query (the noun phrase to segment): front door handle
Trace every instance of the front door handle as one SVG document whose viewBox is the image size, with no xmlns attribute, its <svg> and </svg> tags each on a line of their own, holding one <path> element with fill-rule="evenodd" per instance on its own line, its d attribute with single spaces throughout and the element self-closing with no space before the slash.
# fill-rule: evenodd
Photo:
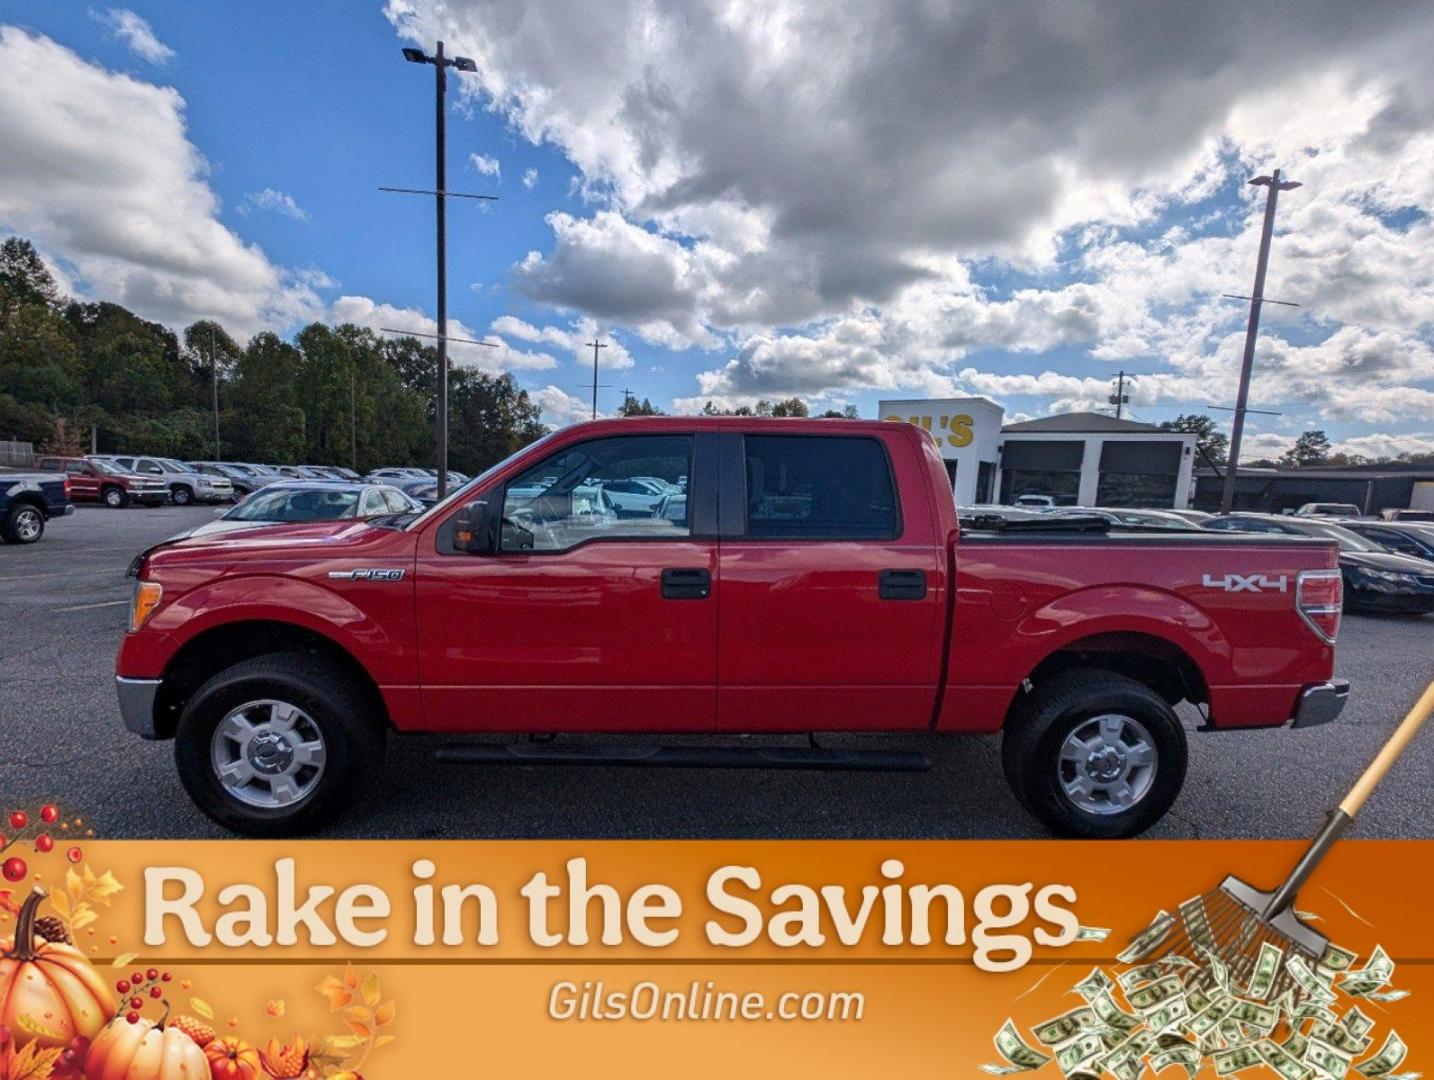
<svg viewBox="0 0 1434 1080">
<path fill-rule="evenodd" d="M 887 569 L 879 572 L 878 576 L 879 598 L 883 600 L 924 600 L 927 594 L 927 581 L 926 572 L 922 570 Z"/>
<path fill-rule="evenodd" d="M 672 568 L 661 571 L 661 594 L 664 599 L 677 600 L 701 600 L 709 597 L 711 590 L 711 574 L 707 569 L 695 568 Z"/>
</svg>

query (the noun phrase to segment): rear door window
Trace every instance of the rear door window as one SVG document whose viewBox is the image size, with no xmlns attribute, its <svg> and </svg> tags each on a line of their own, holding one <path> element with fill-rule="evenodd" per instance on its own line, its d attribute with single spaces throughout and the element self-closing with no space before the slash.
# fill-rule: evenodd
<svg viewBox="0 0 1434 1080">
<path fill-rule="evenodd" d="M 901 524 L 895 484 L 886 451 L 878 439 L 863 437 L 778 435 L 747 435 L 745 441 L 747 535 L 754 539 L 845 540 L 894 539 L 901 534 Z"/>
</svg>

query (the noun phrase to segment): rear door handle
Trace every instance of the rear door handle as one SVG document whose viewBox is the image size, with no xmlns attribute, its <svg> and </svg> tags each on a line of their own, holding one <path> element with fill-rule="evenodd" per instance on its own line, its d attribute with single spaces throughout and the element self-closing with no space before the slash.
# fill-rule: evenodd
<svg viewBox="0 0 1434 1080">
<path fill-rule="evenodd" d="M 927 581 L 926 572 L 921 570 L 886 569 L 878 573 L 879 598 L 885 600 L 924 600 L 927 594 Z"/>
<path fill-rule="evenodd" d="M 677 600 L 701 600 L 709 597 L 711 590 L 711 574 L 707 569 L 693 568 L 670 568 L 662 571 L 661 578 L 661 594 L 664 599 Z"/>
</svg>

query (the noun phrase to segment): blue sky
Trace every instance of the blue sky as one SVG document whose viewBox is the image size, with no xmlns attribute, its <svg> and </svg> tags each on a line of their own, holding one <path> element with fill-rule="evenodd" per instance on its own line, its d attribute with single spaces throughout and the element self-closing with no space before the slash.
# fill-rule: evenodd
<svg viewBox="0 0 1434 1080">
<path fill-rule="evenodd" d="M 671 410 L 799 394 L 820 407 L 850 404 L 873 416 L 878 398 L 986 394 L 1021 416 L 1100 406 L 1117 369 L 1137 372 L 1132 413 L 1154 422 L 1231 398 L 1245 311 L 1219 292 L 1248 292 L 1261 194 L 1243 181 L 1277 163 L 1307 183 L 1283 202 L 1268 293 L 1305 306 L 1270 310 L 1252 403 L 1283 415 L 1252 418 L 1258 451 L 1278 452 L 1304 427 L 1323 427 L 1350 451 L 1376 453 L 1434 447 L 1434 286 L 1427 257 L 1434 172 L 1424 57 L 1432 20 L 1419 6 L 1395 4 L 1352 26 L 1337 4 L 1314 6 L 1293 35 L 1260 14 L 1202 18 L 1160 3 L 1113 35 L 1105 11 L 1070 17 L 1018 3 L 972 22 L 966 9 L 919 17 L 857 6 L 669 4 L 391 0 L 376 3 L 10 3 L 0 53 L 0 134 L 16 151 L 0 170 L 0 231 L 30 235 L 80 294 L 118 300 L 172 325 L 214 313 L 241 332 L 296 329 L 311 317 L 420 327 L 433 313 L 433 201 L 377 188 L 432 185 L 433 71 L 403 62 L 399 47 L 443 37 L 481 66 L 449 95 L 449 188 L 500 196 L 500 201 L 449 203 L 449 311 L 454 330 L 502 341 L 500 353 L 455 349 L 455 356 L 515 372 L 555 424 L 582 416 L 591 367 L 579 344 L 596 331 L 617 344 L 604 357 L 605 411 L 625 386 Z"/>
</svg>

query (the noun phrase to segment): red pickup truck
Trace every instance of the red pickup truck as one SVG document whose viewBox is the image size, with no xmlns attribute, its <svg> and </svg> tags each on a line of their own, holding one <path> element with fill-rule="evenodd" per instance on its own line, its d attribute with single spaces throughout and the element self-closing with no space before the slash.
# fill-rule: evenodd
<svg viewBox="0 0 1434 1080">
<path fill-rule="evenodd" d="M 925 756 L 906 751 L 779 746 L 656 742 L 662 734 L 1003 733 L 1004 770 L 1021 803 L 1057 834 L 1116 838 L 1146 830 L 1174 803 L 1186 773 L 1186 735 L 1174 705 L 1198 705 L 1205 729 L 1316 725 L 1338 715 L 1349 685 L 1331 678 L 1342 587 L 1334 544 L 1286 537 L 1098 530 L 1074 521 L 960 529 L 944 464 L 930 435 L 913 426 L 885 422 L 703 418 L 635 418 L 576 425 L 539 440 L 418 516 L 297 524 L 166 543 L 137 557 L 132 623 L 117 656 L 117 686 L 125 725 L 146 738 L 174 738 L 180 777 L 201 809 L 229 829 L 264 836 L 309 831 L 338 812 L 354 792 L 377 786 L 388 732 L 512 733 L 528 739 L 448 743 L 441 760 L 845 768 L 919 768 Z M 555 734 L 625 732 L 641 738 L 580 745 Z"/>
</svg>

